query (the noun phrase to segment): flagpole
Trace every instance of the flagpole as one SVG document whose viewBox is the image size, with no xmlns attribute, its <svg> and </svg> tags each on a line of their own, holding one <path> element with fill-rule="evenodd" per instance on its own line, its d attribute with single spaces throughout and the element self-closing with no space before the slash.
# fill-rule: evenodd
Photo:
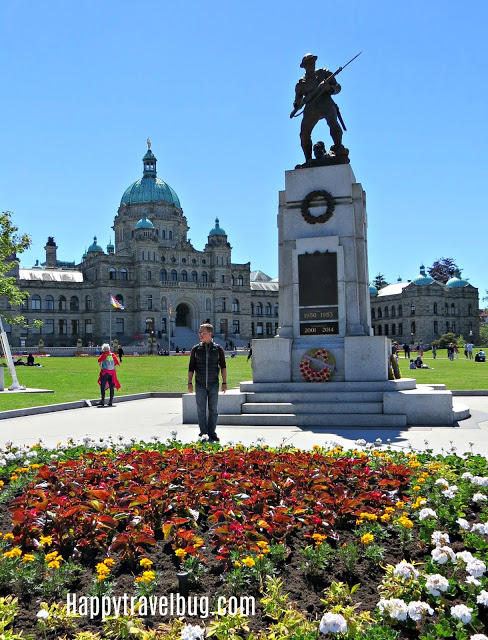
<svg viewBox="0 0 488 640">
<path fill-rule="evenodd" d="M 110 350 L 112 347 L 112 338 L 111 340 L 112 332 L 112 317 L 111 319 L 112 313 L 112 301 L 111 303 L 112 295 L 111 291 L 110 289 L 109 296 L 109 342 Z"/>
</svg>

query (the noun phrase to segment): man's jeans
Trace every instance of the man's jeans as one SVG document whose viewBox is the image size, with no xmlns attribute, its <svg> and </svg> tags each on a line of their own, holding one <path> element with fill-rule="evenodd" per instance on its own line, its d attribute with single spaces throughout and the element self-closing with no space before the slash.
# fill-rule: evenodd
<svg viewBox="0 0 488 640">
<path fill-rule="evenodd" d="M 217 410 L 219 387 L 219 383 L 207 387 L 196 384 L 195 387 L 196 400 L 198 416 L 198 422 L 200 430 L 200 434 L 208 435 L 211 438 L 216 438 L 216 426 L 218 414 Z M 208 403 L 208 419 L 207 416 L 207 401 Z"/>
</svg>

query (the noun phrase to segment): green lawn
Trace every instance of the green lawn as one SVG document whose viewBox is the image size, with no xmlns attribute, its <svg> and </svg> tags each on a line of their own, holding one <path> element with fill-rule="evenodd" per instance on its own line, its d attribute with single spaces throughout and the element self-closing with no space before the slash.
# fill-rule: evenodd
<svg viewBox="0 0 488 640">
<path fill-rule="evenodd" d="M 99 397 L 99 385 L 97 384 L 99 369 L 96 357 L 55 357 L 35 359 L 44 367 L 16 367 L 17 376 L 20 384 L 32 388 L 52 389 L 55 393 L 45 394 L 0 394 L 0 410 L 4 410 L 65 402 L 83 399 L 93 399 Z M 160 392 L 187 392 L 187 376 L 189 356 L 160 357 L 156 356 L 141 356 L 139 357 L 125 357 L 117 372 L 121 387 L 117 394 L 122 395 L 155 391 Z M 251 361 L 247 363 L 245 355 L 226 359 L 228 371 L 228 388 L 237 387 L 240 381 L 252 379 Z M 5 388 L 11 384 L 11 377 L 5 367 Z"/>
<path fill-rule="evenodd" d="M 38 359 L 44 367 L 17 367 L 16 371 L 20 384 L 30 387 L 50 389 L 54 390 L 54 394 L 0 394 L 0 410 L 4 410 L 65 402 L 87 398 L 92 399 L 99 397 L 99 388 L 97 382 L 99 368 L 95 357 L 83 358 L 51 358 Z M 141 356 L 139 357 L 125 357 L 117 373 L 122 386 L 118 395 L 153 391 L 166 392 L 187 392 L 187 378 L 188 356 L 171 357 Z M 409 359 L 399 358 L 402 377 L 415 377 L 419 383 L 445 383 L 448 389 L 488 389 L 488 363 L 478 363 L 466 360 L 462 353 L 452 362 L 448 360 L 445 350 L 439 350 L 437 359 L 433 361 L 431 352 L 426 352 L 422 361 L 433 369 L 409 370 Z M 246 362 L 245 355 L 227 359 L 229 388 L 237 387 L 240 381 L 252 379 L 251 363 Z M 11 384 L 10 376 L 4 367 L 6 388 Z"/>
</svg>

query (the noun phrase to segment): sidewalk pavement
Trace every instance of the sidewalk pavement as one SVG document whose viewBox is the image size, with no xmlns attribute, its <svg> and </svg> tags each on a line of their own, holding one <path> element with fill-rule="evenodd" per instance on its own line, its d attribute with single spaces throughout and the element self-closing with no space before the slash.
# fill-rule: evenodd
<svg viewBox="0 0 488 640">
<path fill-rule="evenodd" d="M 9 440 L 17 444 L 34 445 L 41 436 L 47 446 L 56 446 L 58 442 L 65 443 L 70 436 L 76 441 L 88 435 L 94 438 L 105 438 L 110 435 L 149 441 L 156 435 L 163 441 L 172 437 L 172 431 L 177 431 L 177 438 L 183 442 L 188 443 L 196 440 L 199 431 L 197 425 L 182 424 L 182 399 L 174 398 L 149 398 L 130 401 L 118 402 L 111 408 L 86 407 L 0 420 L 0 445 Z M 369 428 L 360 427 L 338 428 L 327 427 L 307 428 L 284 426 L 267 427 L 218 425 L 217 432 L 223 445 L 229 442 L 246 444 L 257 443 L 257 438 L 264 438 L 264 443 L 272 447 L 283 443 L 309 450 L 314 445 L 339 444 L 346 448 L 354 447 L 356 440 L 363 439 L 372 443 L 379 437 L 385 446 L 389 438 L 393 447 L 403 449 L 413 448 L 417 450 L 432 449 L 436 454 L 454 448 L 459 455 L 470 450 L 488 457 L 488 396 L 464 396 L 454 400 L 470 407 L 471 417 L 450 427 Z"/>
</svg>

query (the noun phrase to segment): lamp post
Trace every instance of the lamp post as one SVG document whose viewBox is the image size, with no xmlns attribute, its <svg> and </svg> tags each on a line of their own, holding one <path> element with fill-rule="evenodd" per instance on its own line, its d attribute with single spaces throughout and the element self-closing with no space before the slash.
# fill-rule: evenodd
<svg viewBox="0 0 488 640">
<path fill-rule="evenodd" d="M 154 337 L 154 332 L 152 329 L 150 332 L 150 355 L 154 354 L 153 353 Z"/>
</svg>

